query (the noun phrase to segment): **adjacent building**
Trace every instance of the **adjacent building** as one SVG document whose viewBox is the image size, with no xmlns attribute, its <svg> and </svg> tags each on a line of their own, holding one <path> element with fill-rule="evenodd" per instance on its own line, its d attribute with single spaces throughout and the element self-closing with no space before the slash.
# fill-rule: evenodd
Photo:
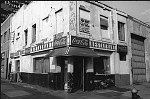
<svg viewBox="0 0 150 99">
<path fill-rule="evenodd" d="M 128 33 L 129 41 L 128 39 L 129 53 L 129 66 L 131 66 L 130 68 L 131 72 L 130 70 L 131 74 L 130 72 L 131 83 L 136 83 L 143 82 L 147 81 L 148 83 L 150 80 L 150 25 L 146 24 L 135 18 L 129 15 L 128 16 Z"/>
<path fill-rule="evenodd" d="M 10 28 L 11 18 L 13 14 L 9 15 L 9 16 L 1 25 L 1 78 L 3 78 L 7 79 L 9 75 L 10 70 L 11 66 L 10 68 L 8 63 L 9 57 L 9 53 L 10 39 Z"/>
<path fill-rule="evenodd" d="M 127 14 L 112 8 L 99 2 L 89 1 L 32 1 L 29 5 L 25 5 L 21 7 L 17 13 L 12 17 L 11 26 L 11 37 L 14 38 L 11 42 L 10 49 L 10 58 L 9 62 L 11 62 L 12 66 L 11 70 L 13 73 L 18 72 L 21 74 L 21 80 L 28 83 L 37 84 L 44 86 L 49 87 L 56 89 L 72 89 L 77 90 L 79 89 L 88 90 L 104 88 L 105 87 L 127 85 L 131 83 L 131 56 L 131 42 L 130 33 L 128 27 L 129 23 Z M 148 60 L 149 56 L 145 59 Z"/>
</svg>

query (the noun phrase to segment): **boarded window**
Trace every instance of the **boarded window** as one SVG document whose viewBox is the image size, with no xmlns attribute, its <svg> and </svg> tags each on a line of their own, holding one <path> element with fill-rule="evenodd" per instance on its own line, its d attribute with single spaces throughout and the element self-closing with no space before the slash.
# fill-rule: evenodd
<svg viewBox="0 0 150 99">
<path fill-rule="evenodd" d="M 124 28 L 125 25 L 126 24 L 118 21 L 118 36 L 120 41 L 125 41 L 125 26 Z"/>
<path fill-rule="evenodd" d="M 61 9 L 57 11 L 56 14 L 56 24 L 57 34 L 63 32 L 63 10 Z"/>
<path fill-rule="evenodd" d="M 45 58 L 35 58 L 34 61 L 34 72 L 39 73 L 46 73 L 50 71 L 50 68 L 49 70 L 50 65 L 49 58 L 43 59 Z"/>
<path fill-rule="evenodd" d="M 32 26 L 32 43 L 36 41 L 36 24 L 35 24 L 33 25 Z"/>
</svg>

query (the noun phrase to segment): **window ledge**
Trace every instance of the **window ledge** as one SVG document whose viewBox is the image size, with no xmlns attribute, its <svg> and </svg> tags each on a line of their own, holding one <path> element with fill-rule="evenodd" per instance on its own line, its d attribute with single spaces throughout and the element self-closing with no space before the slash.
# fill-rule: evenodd
<svg viewBox="0 0 150 99">
<path fill-rule="evenodd" d="M 119 39 L 118 44 L 124 45 L 127 45 L 127 41 L 120 41 Z"/>
<path fill-rule="evenodd" d="M 102 40 L 103 42 L 112 43 L 112 40 L 108 38 L 102 38 Z"/>
</svg>

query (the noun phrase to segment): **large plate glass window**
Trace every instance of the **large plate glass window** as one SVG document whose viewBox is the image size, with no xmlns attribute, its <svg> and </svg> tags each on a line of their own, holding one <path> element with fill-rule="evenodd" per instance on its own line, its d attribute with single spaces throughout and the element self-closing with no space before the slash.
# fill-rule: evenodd
<svg viewBox="0 0 150 99">
<path fill-rule="evenodd" d="M 102 57 L 98 57 L 94 58 L 94 73 L 97 74 L 110 74 L 110 57 L 104 56 L 100 56 Z"/>
</svg>

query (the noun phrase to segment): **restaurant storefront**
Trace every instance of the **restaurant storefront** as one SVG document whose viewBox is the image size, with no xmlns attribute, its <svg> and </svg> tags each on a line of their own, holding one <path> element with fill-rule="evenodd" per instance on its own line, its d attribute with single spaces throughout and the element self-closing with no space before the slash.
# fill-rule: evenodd
<svg viewBox="0 0 150 99">
<path fill-rule="evenodd" d="M 61 89 L 67 90 L 71 92 L 71 91 L 75 91 L 81 89 L 84 91 L 86 90 L 90 90 L 104 88 L 105 88 L 116 85 L 114 84 L 114 75 L 112 74 L 111 76 L 111 65 L 109 65 L 113 62 L 112 57 L 113 59 L 112 54 L 115 50 L 116 52 L 116 45 L 114 44 L 110 44 L 101 42 L 91 41 L 89 39 L 80 37 L 72 36 L 70 35 L 68 38 L 67 36 L 55 39 L 53 43 L 54 50 L 49 52 L 45 57 L 51 57 L 55 58 L 57 63 L 57 68 L 56 66 L 55 71 L 59 72 L 61 76 Z M 109 83 L 109 85 L 107 84 L 105 83 Z M 68 39 L 69 37 L 69 41 Z"/>
<path fill-rule="evenodd" d="M 11 54 L 11 57 L 31 57 L 32 61 L 29 62 L 33 62 L 33 73 L 21 72 L 21 76 L 22 82 L 33 83 L 35 82 L 37 85 L 37 82 L 43 86 L 49 87 L 56 90 L 66 90 L 69 92 L 73 92 L 77 90 L 83 90 L 83 91 L 87 90 L 101 89 L 110 87 L 115 85 L 115 74 L 113 73 L 114 61 L 114 54 L 112 53 L 116 52 L 116 48 L 117 48 L 116 44 L 108 43 L 104 42 L 92 41 L 86 38 L 68 35 L 63 37 L 55 38 L 52 45 L 52 42 L 48 43 L 44 43 L 40 45 L 38 45 L 34 47 L 30 47 L 23 50 L 21 50 Z M 38 73 L 34 70 L 38 69 L 39 67 Z M 21 62 L 20 66 L 23 66 L 22 62 Z M 37 79 L 41 79 L 41 82 L 37 80 Z M 42 72 L 41 74 L 39 70 L 41 70 Z M 49 53 L 48 51 L 47 49 L 49 49 Z M 48 72 L 44 72 L 42 71 L 46 71 Z"/>
</svg>

